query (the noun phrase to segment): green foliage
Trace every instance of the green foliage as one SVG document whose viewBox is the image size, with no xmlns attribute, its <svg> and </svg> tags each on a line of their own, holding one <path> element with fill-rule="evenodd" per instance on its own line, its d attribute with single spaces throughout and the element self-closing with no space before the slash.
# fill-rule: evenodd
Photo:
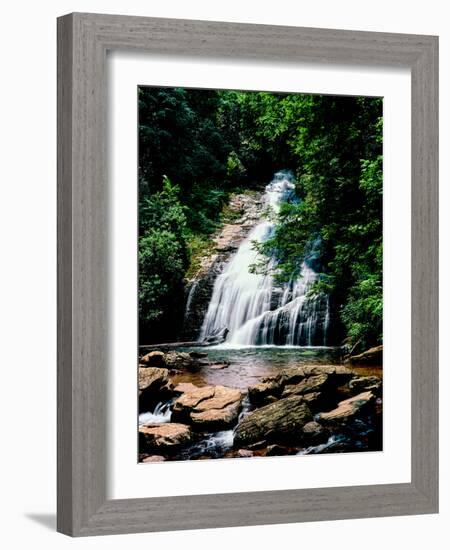
<svg viewBox="0 0 450 550">
<path fill-rule="evenodd" d="M 183 259 L 184 253 L 183 244 L 176 240 L 175 233 L 162 229 L 149 229 L 139 242 L 139 266 L 140 274 L 139 299 L 141 319 L 145 321 L 160 321 L 164 314 L 165 308 L 170 302 L 173 288 L 179 286 L 182 282 L 185 266 Z"/>
<path fill-rule="evenodd" d="M 347 335 L 353 343 L 361 342 L 363 346 L 368 346 L 372 344 L 381 342 L 383 305 L 382 294 L 382 288 L 380 278 L 377 274 L 365 274 L 366 278 L 357 280 L 350 290 L 348 299 L 342 310 L 341 315 L 347 329 Z"/>
<path fill-rule="evenodd" d="M 246 171 L 244 166 L 235 151 L 231 151 L 227 159 L 227 174 L 228 178 L 233 179 L 237 181 L 241 179 L 245 175 Z"/>
<path fill-rule="evenodd" d="M 140 221 L 142 233 L 139 239 L 139 314 L 142 328 L 147 328 L 158 337 L 162 334 L 170 333 L 176 328 L 180 304 L 183 300 L 183 278 L 188 265 L 188 252 L 185 238 L 186 224 L 185 209 L 179 201 L 179 189 L 171 183 L 168 178 L 164 177 L 163 189 L 149 197 L 144 197 L 140 202 Z"/>
</svg>

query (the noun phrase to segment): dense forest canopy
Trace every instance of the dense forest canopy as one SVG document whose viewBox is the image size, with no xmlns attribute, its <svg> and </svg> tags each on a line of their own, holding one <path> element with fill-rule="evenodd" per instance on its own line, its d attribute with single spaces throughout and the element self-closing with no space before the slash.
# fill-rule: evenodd
<svg viewBox="0 0 450 550">
<path fill-rule="evenodd" d="M 288 169 L 295 173 L 295 199 L 283 204 L 273 236 L 259 247 L 263 257 L 275 256 L 277 260 L 276 277 L 282 281 L 299 272 L 303 259 L 308 256 L 321 276 L 315 286 L 315 292 L 324 291 L 330 295 L 343 327 L 342 337 L 366 347 L 381 342 L 382 334 L 382 99 L 376 98 L 162 88 L 140 87 L 139 92 L 139 298 L 141 340 L 159 342 L 172 340 L 177 337 L 183 317 L 185 280 L 197 258 L 211 247 L 211 236 L 226 218 L 227 200 L 232 192 L 264 188 L 277 170 Z M 268 265 L 263 261 L 253 269 L 264 270 Z"/>
</svg>

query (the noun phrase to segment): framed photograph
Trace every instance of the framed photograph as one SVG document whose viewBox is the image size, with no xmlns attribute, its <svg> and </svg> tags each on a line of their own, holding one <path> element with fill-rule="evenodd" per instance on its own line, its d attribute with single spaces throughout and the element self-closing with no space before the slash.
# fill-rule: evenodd
<svg viewBox="0 0 450 550">
<path fill-rule="evenodd" d="M 432 513 L 438 511 L 438 207 L 438 37 L 72 13 L 58 21 L 58 531 L 74 536 Z"/>
</svg>

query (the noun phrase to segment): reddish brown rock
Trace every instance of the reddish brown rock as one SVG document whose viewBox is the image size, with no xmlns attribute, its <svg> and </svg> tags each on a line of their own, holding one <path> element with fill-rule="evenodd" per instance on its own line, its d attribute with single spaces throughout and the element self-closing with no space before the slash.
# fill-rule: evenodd
<svg viewBox="0 0 450 550">
<path fill-rule="evenodd" d="M 162 462 L 166 461 L 166 458 L 164 456 L 158 455 L 152 455 L 148 456 L 141 461 L 144 463 L 153 463 Z"/>
<path fill-rule="evenodd" d="M 359 394 L 355 396 L 340 402 L 336 408 L 328 412 L 323 412 L 318 415 L 318 421 L 326 423 L 336 423 L 345 422 L 353 418 L 364 409 L 368 408 L 371 405 L 375 405 L 375 397 L 372 392 L 368 391 Z"/>
<path fill-rule="evenodd" d="M 169 373 L 167 369 L 156 368 L 152 367 L 148 367 L 144 368 L 139 368 L 139 391 L 150 390 L 158 390 L 164 386 L 169 383 Z"/>
<path fill-rule="evenodd" d="M 206 386 L 183 394 L 174 402 L 173 414 L 172 418 L 192 425 L 201 430 L 217 429 L 227 427 L 231 425 L 237 420 L 239 412 L 242 396 L 240 390 L 235 389 L 222 386 Z"/>
<path fill-rule="evenodd" d="M 215 389 L 214 386 L 205 386 L 185 393 L 175 401 L 174 406 L 174 414 L 176 415 L 180 413 L 189 413 L 203 400 L 211 398 L 214 394 Z"/>
<path fill-rule="evenodd" d="M 183 352 L 178 352 L 172 351 L 165 354 L 164 358 L 165 364 L 169 369 L 187 369 L 189 370 L 195 368 L 197 364 L 197 360 L 192 357 L 189 353 Z"/>
<path fill-rule="evenodd" d="M 181 382 L 175 386 L 173 390 L 175 394 L 179 394 L 179 395 L 197 390 L 199 386 L 196 386 L 193 384 L 189 382 Z"/>
<path fill-rule="evenodd" d="M 230 426 L 237 420 L 240 408 L 240 402 L 235 402 L 221 408 L 213 408 L 199 412 L 191 412 L 190 419 L 194 428 L 205 430 L 210 430 L 216 428 L 222 428 Z"/>
<path fill-rule="evenodd" d="M 357 355 L 352 356 L 348 359 L 350 363 L 361 364 L 370 364 L 381 365 L 383 358 L 383 346 L 381 345 L 376 347 L 371 348 Z"/>
<path fill-rule="evenodd" d="M 251 450 L 247 449 L 239 449 L 236 454 L 236 455 L 238 458 L 242 458 L 253 457 L 254 455 L 254 454 Z"/>
<path fill-rule="evenodd" d="M 165 367 L 164 353 L 160 351 L 153 351 L 148 353 L 141 358 L 139 362 L 143 367 L 152 367 L 161 368 Z"/>
<path fill-rule="evenodd" d="M 183 424 L 175 423 L 164 423 L 162 424 L 149 424 L 140 426 L 139 430 L 140 448 L 148 452 L 165 452 L 169 453 L 179 449 L 190 441 L 192 437 L 192 433 L 189 427 Z"/>
<path fill-rule="evenodd" d="M 172 386 L 169 377 L 169 371 L 164 368 L 147 367 L 143 368 L 139 368 L 139 409 L 141 412 L 151 410 L 162 400 L 169 399 L 172 395 Z"/>
</svg>

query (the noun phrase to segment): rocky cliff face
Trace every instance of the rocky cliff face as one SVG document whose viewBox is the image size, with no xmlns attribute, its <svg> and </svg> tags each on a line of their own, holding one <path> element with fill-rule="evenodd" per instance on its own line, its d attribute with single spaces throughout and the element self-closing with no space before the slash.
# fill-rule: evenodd
<svg viewBox="0 0 450 550">
<path fill-rule="evenodd" d="M 191 279 L 187 281 L 186 290 L 186 302 L 184 323 L 181 340 L 193 341 L 198 339 L 203 321 L 212 295 L 215 279 L 222 271 L 224 265 L 236 251 L 241 243 L 247 236 L 252 228 L 258 223 L 264 210 L 264 203 L 262 199 L 262 193 L 254 193 L 250 194 L 236 194 L 232 196 L 228 206 L 228 217 L 230 221 L 221 227 L 213 239 L 214 245 L 212 253 L 200 259 L 200 267 Z"/>
</svg>

